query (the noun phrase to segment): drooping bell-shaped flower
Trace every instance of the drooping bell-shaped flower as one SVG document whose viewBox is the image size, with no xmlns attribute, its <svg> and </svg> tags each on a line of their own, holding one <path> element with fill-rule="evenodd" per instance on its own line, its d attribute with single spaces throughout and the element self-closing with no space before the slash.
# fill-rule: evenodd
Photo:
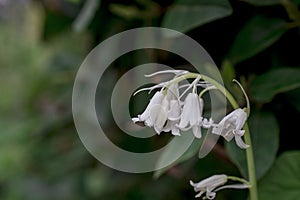
<svg viewBox="0 0 300 200">
<path fill-rule="evenodd" d="M 164 98 L 164 96 L 163 92 L 159 91 L 158 93 L 157 91 L 151 99 L 144 112 L 136 117 L 131 119 L 134 123 L 139 122 L 144 122 L 145 125 L 151 127 L 152 127 L 157 119 L 157 116 L 154 115 L 158 115 L 157 109 L 161 108 L 161 105 Z M 151 114 L 151 118 L 150 116 Z"/>
<path fill-rule="evenodd" d="M 197 183 L 195 183 L 192 181 L 190 181 L 191 186 L 193 186 L 195 192 L 199 192 L 195 197 L 197 198 L 202 196 L 205 192 L 206 194 L 206 198 L 209 199 L 214 199 L 216 195 L 217 194 L 213 191 L 218 187 L 224 185 L 227 181 L 227 176 L 222 174 L 220 175 L 214 175 L 201 181 Z"/>
<path fill-rule="evenodd" d="M 168 118 L 167 122 L 164 128 L 163 127 L 163 131 L 167 132 L 170 131 L 174 135 L 180 135 L 180 131 L 178 127 L 176 126 L 178 123 L 180 119 L 181 109 L 180 102 L 177 100 L 171 100 L 167 118 Z"/>
<path fill-rule="evenodd" d="M 245 144 L 242 138 L 245 132 L 244 130 L 241 130 L 243 127 L 247 119 L 247 114 L 243 109 L 239 108 L 238 108 L 224 117 L 219 123 L 218 125 L 217 125 L 213 128 L 212 133 L 223 136 L 227 141 L 231 141 L 234 136 L 237 145 L 241 148 L 244 149 L 249 147 L 249 145 Z"/>
<path fill-rule="evenodd" d="M 195 93 L 189 93 L 186 98 L 184 103 L 180 121 L 177 127 L 184 131 L 189 129 L 192 128 L 194 136 L 197 138 L 201 138 L 202 134 L 201 133 L 201 127 L 203 106 L 203 100 Z"/>
<path fill-rule="evenodd" d="M 206 196 L 202 198 L 204 199 L 214 199 L 216 196 L 216 192 L 223 189 L 231 188 L 238 189 L 243 189 L 248 188 L 251 186 L 248 184 L 240 184 L 224 185 L 227 181 L 229 177 L 228 176 L 224 174 L 219 174 L 221 175 L 214 175 L 203 180 L 197 183 L 195 183 L 192 181 L 190 181 L 191 186 L 193 186 L 195 192 L 200 192 L 194 197 L 198 198 L 201 197 L 205 192 L 206 194 Z"/>
<path fill-rule="evenodd" d="M 152 122 L 154 129 L 158 135 L 159 134 L 163 131 L 163 128 L 167 120 L 168 115 L 169 103 L 169 102 L 166 97 L 164 97 L 161 104 L 158 104 L 154 105 L 150 111 L 150 121 Z"/>
</svg>

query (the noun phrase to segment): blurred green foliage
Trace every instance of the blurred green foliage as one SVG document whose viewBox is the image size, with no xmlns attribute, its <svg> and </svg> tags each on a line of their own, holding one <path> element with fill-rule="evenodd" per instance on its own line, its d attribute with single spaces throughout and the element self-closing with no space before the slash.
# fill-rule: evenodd
<svg viewBox="0 0 300 200">
<path fill-rule="evenodd" d="M 91 49 L 109 36 L 131 28 L 146 26 L 159 26 L 171 28 L 185 33 L 200 43 L 210 54 L 220 68 L 226 85 L 235 94 L 242 107 L 245 103 L 237 89 L 232 86 L 231 79 L 235 78 L 241 81 L 249 94 L 254 112 L 250 120 L 250 128 L 253 134 L 258 178 L 262 178 L 259 184 L 260 195 L 264 200 L 280 198 L 293 199 L 299 198 L 299 143 L 296 139 L 299 131 L 296 125 L 299 121 L 300 84 L 299 67 L 300 37 L 299 0 L 242 0 L 215 0 L 163 1 L 153 0 L 99 1 L 92 7 L 86 5 L 92 0 L 44 0 L 40 1 L 17 0 L 0 2 L 0 199 L 115 199 L 134 200 L 193 199 L 194 193 L 189 184 L 190 179 L 196 181 L 216 173 L 246 176 L 245 155 L 230 144 L 226 146 L 227 152 L 221 140 L 208 156 L 200 160 L 196 157 L 199 140 L 175 164 L 156 173 L 156 180 L 152 173 L 142 174 L 129 174 L 115 171 L 101 164 L 86 151 L 77 134 L 73 122 L 71 110 L 71 99 L 73 82 L 80 64 Z M 175 67 L 182 65 L 181 60 L 166 52 L 148 50 L 125 55 L 114 62 L 106 76 L 108 88 L 113 87 L 114 81 L 133 66 L 151 61 L 165 63 Z M 144 147 L 150 148 L 165 144 L 169 136 L 156 137 L 152 140 L 141 143 L 114 134 L 120 144 L 138 150 Z M 217 199 L 247 199 L 247 191 L 233 191 L 229 190 L 218 193 Z M 98 98 L 98 104 L 106 105 L 105 99 Z M 102 95 L 110 95 L 110 89 L 106 89 Z M 164 156 L 172 154 L 172 148 Z"/>
</svg>

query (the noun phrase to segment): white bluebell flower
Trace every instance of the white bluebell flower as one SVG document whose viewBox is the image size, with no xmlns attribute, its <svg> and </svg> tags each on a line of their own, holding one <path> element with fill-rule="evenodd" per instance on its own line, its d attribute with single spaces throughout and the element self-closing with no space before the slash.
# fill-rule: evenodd
<svg viewBox="0 0 300 200">
<path fill-rule="evenodd" d="M 167 122 L 164 128 L 163 127 L 163 131 L 167 132 L 170 131 L 174 135 L 180 135 L 180 131 L 178 127 L 176 126 L 178 123 L 180 119 L 181 109 L 180 102 L 177 100 L 171 100 L 170 103 L 170 108 L 168 112 Z"/>
<path fill-rule="evenodd" d="M 244 130 L 241 130 L 243 127 L 247 119 L 247 114 L 243 109 L 239 108 L 238 108 L 224 117 L 212 130 L 212 133 L 215 134 L 223 136 L 227 141 L 231 141 L 234 136 L 237 145 L 241 148 L 244 149 L 249 147 L 249 145 L 245 144 L 242 138 L 245 132 Z"/>
<path fill-rule="evenodd" d="M 144 122 L 145 126 L 153 127 L 155 131 L 159 134 L 163 131 L 167 132 L 170 131 L 174 135 L 180 135 L 179 128 L 175 125 L 179 122 L 181 111 L 181 106 L 179 100 L 178 101 L 179 95 L 178 84 L 176 83 L 172 84 L 167 87 L 168 83 L 165 83 L 160 92 L 156 92 L 150 101 L 147 107 L 143 113 L 137 117 L 131 119 L 135 122 Z"/>
<path fill-rule="evenodd" d="M 202 134 L 201 133 L 201 127 L 203 107 L 203 100 L 195 93 L 189 93 L 186 98 L 184 103 L 183 108 L 181 115 L 180 123 L 178 124 L 178 128 L 179 128 L 184 131 L 188 130 L 192 128 L 194 136 L 197 138 L 201 138 Z"/>
<path fill-rule="evenodd" d="M 198 198 L 202 196 L 202 195 L 206 193 L 206 196 L 203 197 L 203 199 L 214 199 L 216 196 L 216 192 L 220 190 L 229 188 L 238 189 L 243 189 L 248 188 L 251 186 L 248 184 L 244 184 L 246 183 L 241 184 L 223 185 L 228 181 L 229 177 L 228 176 L 224 174 L 219 174 L 221 175 L 214 175 L 203 180 L 197 183 L 195 183 L 192 181 L 190 181 L 191 186 L 193 186 L 195 192 L 200 192 L 194 197 Z"/>
<path fill-rule="evenodd" d="M 201 197 L 205 192 L 206 194 L 206 198 L 209 199 L 214 199 L 216 195 L 217 194 L 213 191 L 218 187 L 224 185 L 227 181 L 227 176 L 222 174 L 220 175 L 214 175 L 201 181 L 197 183 L 195 183 L 192 181 L 190 181 L 191 186 L 193 186 L 195 192 L 200 192 L 194 197 L 198 198 Z"/>
<path fill-rule="evenodd" d="M 144 112 L 136 117 L 131 119 L 134 123 L 139 122 L 144 122 L 145 125 L 150 127 L 154 126 L 154 123 L 157 122 L 157 121 L 159 117 L 164 118 L 164 116 L 157 116 L 161 113 L 158 112 L 161 107 L 162 107 L 162 103 L 164 98 L 164 95 L 162 91 L 159 91 L 158 93 L 157 91 L 151 99 Z M 165 116 L 167 115 L 166 113 Z"/>
</svg>

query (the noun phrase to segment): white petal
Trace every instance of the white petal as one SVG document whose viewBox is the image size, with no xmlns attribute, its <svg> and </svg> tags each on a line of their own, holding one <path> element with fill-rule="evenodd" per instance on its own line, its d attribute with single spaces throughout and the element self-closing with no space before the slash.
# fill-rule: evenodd
<svg viewBox="0 0 300 200">
<path fill-rule="evenodd" d="M 223 136 L 227 141 L 231 141 L 233 139 L 234 135 L 233 136 L 233 131 L 236 130 L 237 125 L 238 115 L 237 114 L 241 112 L 239 111 L 241 110 L 237 109 L 235 110 L 224 117 L 217 126 L 213 128 L 212 133 L 215 134 Z"/>
<path fill-rule="evenodd" d="M 179 101 L 175 100 L 171 100 L 170 103 L 170 109 L 168 113 L 168 119 L 171 120 L 175 121 L 180 119 L 181 109 Z"/>
<path fill-rule="evenodd" d="M 153 105 L 160 104 L 161 104 L 162 100 L 163 100 L 164 94 L 161 92 L 156 92 L 152 98 L 151 99 L 148 105 L 145 110 L 140 116 L 140 121 L 145 121 L 148 117 L 149 119 L 150 114 L 151 113 L 149 113 Z"/>
<path fill-rule="evenodd" d="M 180 135 L 180 131 L 175 125 L 173 126 L 172 127 L 172 132 L 171 130 L 172 135 L 176 136 L 180 136 L 181 134 Z"/>
<path fill-rule="evenodd" d="M 241 137 L 242 136 L 236 135 L 235 134 L 235 139 L 236 143 L 240 148 L 245 149 L 251 146 L 248 146 L 250 145 L 245 144 Z"/>
<path fill-rule="evenodd" d="M 221 135 L 223 124 L 219 124 L 215 127 L 213 127 L 212 132 L 212 133 L 217 135 Z"/>
<path fill-rule="evenodd" d="M 190 185 L 194 187 L 194 186 L 198 185 L 191 180 L 190 181 Z"/>
<path fill-rule="evenodd" d="M 222 134 L 223 138 L 228 142 L 232 140 L 234 136 L 233 132 L 231 129 L 230 132 L 229 132 Z"/>
<path fill-rule="evenodd" d="M 200 139 L 202 137 L 201 128 L 200 126 L 195 126 L 191 127 L 193 128 L 193 133 L 196 138 Z"/>
<path fill-rule="evenodd" d="M 202 124 L 203 128 L 209 128 L 214 125 L 214 122 L 211 117 L 208 121 L 205 117 L 205 119 L 203 119 Z"/>
<path fill-rule="evenodd" d="M 206 194 L 207 199 L 211 199 L 210 200 L 215 198 L 216 197 L 216 193 L 215 192 L 207 191 Z"/>
<path fill-rule="evenodd" d="M 193 98 L 192 93 L 190 93 L 186 98 L 184 103 L 183 110 L 181 114 L 181 118 L 180 122 L 178 126 L 180 129 L 185 128 L 188 124 L 190 120 L 192 110 L 193 110 L 192 104 Z"/>
<path fill-rule="evenodd" d="M 215 186 L 215 187 L 221 185 L 225 184 L 227 181 L 227 176 L 223 174 L 219 174 L 221 175 L 214 175 L 203 180 L 199 182 L 194 186 L 198 188 L 199 188 Z"/>
<path fill-rule="evenodd" d="M 153 123 L 154 128 L 155 130 L 158 134 L 162 131 L 163 127 L 164 126 L 167 119 L 167 114 L 163 107 L 160 105 L 155 105 L 151 108 L 150 113 L 150 118 Z"/>
<path fill-rule="evenodd" d="M 201 111 L 202 113 L 202 108 L 200 108 L 200 102 L 199 102 L 200 100 L 197 94 L 193 93 L 191 93 L 192 99 L 192 107 L 190 115 L 190 124 L 191 126 L 200 125 L 200 123 L 202 120 L 202 116 L 200 115 L 202 115 Z"/>
<path fill-rule="evenodd" d="M 152 127 L 154 123 L 154 122 L 151 121 L 150 116 L 144 121 L 144 124 L 149 127 Z M 140 121 L 141 121 L 141 120 L 140 119 Z"/>
<path fill-rule="evenodd" d="M 197 198 L 201 197 L 204 193 L 204 191 L 201 191 L 194 197 Z"/>
<path fill-rule="evenodd" d="M 213 127 L 212 132 L 214 134 L 223 136 L 225 140 L 229 142 L 230 141 L 232 140 L 234 136 L 233 133 L 233 126 L 231 126 L 225 122 L 225 124 L 223 123 L 218 124 L 216 127 Z"/>
<path fill-rule="evenodd" d="M 247 119 L 247 114 L 243 109 L 240 108 L 235 110 L 236 112 L 237 118 L 236 125 L 236 129 L 238 130 L 242 129 Z"/>
<path fill-rule="evenodd" d="M 137 118 L 132 118 L 132 121 L 135 123 L 140 121 L 139 118 L 135 117 Z"/>
<path fill-rule="evenodd" d="M 191 129 L 193 127 L 189 125 L 189 126 L 183 128 L 179 128 L 178 124 L 176 124 L 176 128 L 177 126 L 180 130 L 185 131 L 187 131 Z"/>
</svg>

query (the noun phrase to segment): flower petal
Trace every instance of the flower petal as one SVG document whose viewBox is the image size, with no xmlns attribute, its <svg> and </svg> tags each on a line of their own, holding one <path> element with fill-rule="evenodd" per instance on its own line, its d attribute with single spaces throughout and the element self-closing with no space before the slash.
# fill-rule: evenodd
<svg viewBox="0 0 300 200">
<path fill-rule="evenodd" d="M 160 105 L 153 105 L 150 111 L 150 118 L 153 123 L 154 128 L 157 133 L 160 134 L 164 126 L 167 119 L 167 114 L 164 108 Z"/>
<path fill-rule="evenodd" d="M 180 104 L 178 100 L 171 100 L 170 103 L 170 109 L 168 113 L 168 119 L 174 121 L 176 121 L 180 119 L 181 109 Z"/>
<path fill-rule="evenodd" d="M 215 192 L 207 191 L 206 194 L 207 199 L 211 199 L 210 200 L 215 198 L 216 197 L 216 193 Z"/>
<path fill-rule="evenodd" d="M 227 176 L 224 174 L 217 174 L 219 175 L 214 175 L 203 180 L 195 184 L 195 187 L 199 188 L 208 187 L 214 185 L 212 186 L 217 186 L 225 184 L 227 181 Z"/>
<path fill-rule="evenodd" d="M 148 117 L 149 119 L 150 113 L 150 111 L 153 105 L 160 104 L 161 104 L 162 100 L 163 100 L 164 94 L 161 92 L 156 92 L 152 98 L 151 99 L 148 105 L 145 110 L 140 116 L 140 121 L 145 121 Z"/>
<path fill-rule="evenodd" d="M 193 126 L 192 128 L 194 136 L 199 139 L 202 137 L 201 128 L 200 126 Z"/>
<path fill-rule="evenodd" d="M 175 125 L 173 126 L 172 127 L 171 131 L 172 135 L 177 136 L 181 136 L 180 131 Z"/>
<path fill-rule="evenodd" d="M 193 99 L 191 98 L 193 98 L 191 94 L 191 93 L 186 97 L 183 108 L 181 115 L 181 118 L 180 122 L 178 126 L 180 129 L 185 128 L 188 124 L 190 120 L 190 116 L 193 109 L 192 104 Z"/>
<path fill-rule="evenodd" d="M 192 106 L 192 107 L 190 115 L 190 124 L 191 126 L 200 125 L 200 123 L 202 120 L 202 116 L 200 115 L 202 115 L 201 111 L 202 113 L 202 108 L 200 108 L 200 102 L 199 102 L 200 100 L 197 94 L 193 93 L 188 94 L 192 96 L 192 102 L 191 100 Z"/>
<path fill-rule="evenodd" d="M 207 128 L 207 129 L 211 127 L 212 126 L 214 126 L 214 122 L 211 117 L 208 121 L 205 117 L 202 121 L 202 124 L 203 128 Z"/>
<path fill-rule="evenodd" d="M 241 137 L 241 136 L 236 134 L 235 137 L 236 144 L 240 147 L 240 148 L 245 149 L 251 146 L 248 146 L 250 145 L 245 144 Z"/>
<path fill-rule="evenodd" d="M 236 130 L 238 130 L 242 129 L 247 119 L 247 114 L 243 109 L 240 108 L 235 110 L 236 111 L 235 113 L 237 117 L 236 124 Z"/>
<path fill-rule="evenodd" d="M 199 198 L 200 197 L 205 193 L 204 191 L 200 191 L 196 196 L 195 194 L 195 198 Z"/>
<path fill-rule="evenodd" d="M 135 123 L 140 121 L 140 119 L 136 117 L 131 119 L 133 120 L 132 121 Z"/>
</svg>

